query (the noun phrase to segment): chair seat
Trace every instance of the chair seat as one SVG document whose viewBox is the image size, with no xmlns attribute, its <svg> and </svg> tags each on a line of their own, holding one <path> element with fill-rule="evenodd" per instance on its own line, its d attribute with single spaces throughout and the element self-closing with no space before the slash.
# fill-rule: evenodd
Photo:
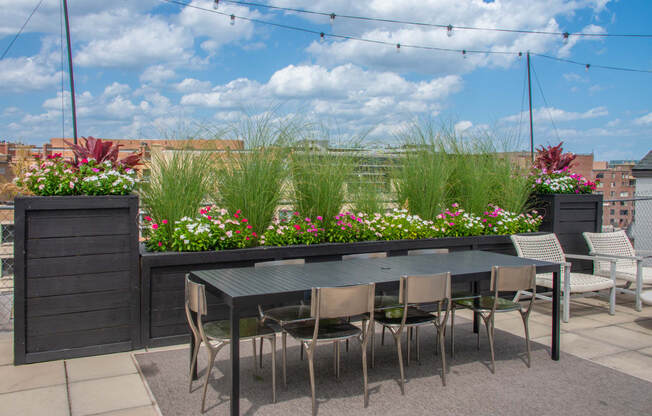
<svg viewBox="0 0 652 416">
<path fill-rule="evenodd" d="M 473 298 L 455 300 L 453 303 L 457 306 L 471 309 L 477 311 L 488 311 L 492 310 L 494 303 L 494 296 L 482 296 Z M 521 310 L 521 305 L 517 302 L 499 297 L 496 307 L 496 312 L 503 312 L 517 310 Z"/>
<path fill-rule="evenodd" d="M 328 320 L 320 320 L 317 340 L 333 340 L 351 338 L 361 334 L 361 329 L 347 322 Z M 314 334 L 314 321 L 309 323 L 301 323 L 286 325 L 284 328 L 291 336 L 298 340 L 304 341 L 312 339 Z"/>
<path fill-rule="evenodd" d="M 401 305 L 398 300 L 398 296 L 392 295 L 375 295 L 375 301 L 374 306 L 376 310 L 381 310 L 396 307 Z"/>
<path fill-rule="evenodd" d="M 612 280 L 604 277 L 588 274 L 570 272 L 570 293 L 583 293 L 612 288 L 614 284 Z M 536 281 L 537 285 L 549 288 L 553 287 L 552 273 L 536 274 Z M 563 291 L 563 276 L 561 290 Z"/>
<path fill-rule="evenodd" d="M 244 339 L 265 336 L 270 336 L 276 334 L 275 330 L 264 324 L 256 317 L 249 318 L 242 318 L 239 322 L 239 328 L 240 340 Z M 209 339 L 221 341 L 229 340 L 231 336 L 231 332 L 230 321 L 226 320 L 204 323 L 204 331 Z"/>
<path fill-rule="evenodd" d="M 310 305 L 293 305 L 287 306 L 273 308 L 264 311 L 264 318 L 283 324 L 301 320 L 306 320 L 311 318 L 311 309 Z"/>
<path fill-rule="evenodd" d="M 403 307 L 400 308 L 385 310 L 385 313 L 380 313 L 374 316 L 374 320 L 384 326 L 400 326 L 402 321 Z M 408 315 L 406 319 L 406 326 L 412 326 L 430 323 L 436 320 L 436 316 L 418 309 L 410 307 L 408 310 Z"/>
<path fill-rule="evenodd" d="M 637 267 L 617 267 L 616 272 L 616 278 L 624 280 L 631 282 L 636 282 L 637 271 Z M 642 272 L 643 284 L 648 285 L 652 285 L 652 267 L 643 267 Z M 599 269 L 594 273 L 597 275 L 606 277 L 610 277 L 610 269 Z"/>
</svg>

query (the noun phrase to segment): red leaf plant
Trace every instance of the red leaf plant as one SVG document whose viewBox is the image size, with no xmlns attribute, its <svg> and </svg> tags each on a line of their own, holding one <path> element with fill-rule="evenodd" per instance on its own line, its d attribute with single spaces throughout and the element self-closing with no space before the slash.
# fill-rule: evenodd
<svg viewBox="0 0 652 416">
<path fill-rule="evenodd" d="M 564 153 L 562 148 L 563 142 L 561 142 L 556 146 L 548 146 L 544 149 L 543 145 L 536 149 L 537 153 L 534 163 L 534 167 L 548 172 L 559 171 L 566 169 L 570 169 L 574 160 L 577 156 L 571 152 Z"/>
<path fill-rule="evenodd" d="M 140 163 L 142 152 L 131 154 L 121 159 L 118 159 L 120 148 L 123 145 L 117 144 L 114 145 L 112 141 L 102 141 L 102 139 L 97 139 L 91 136 L 83 137 L 84 141 L 84 145 L 77 145 L 64 140 L 64 141 L 72 150 L 75 155 L 78 159 L 84 159 L 93 158 L 100 164 L 106 161 L 110 161 L 113 166 L 121 166 L 127 168 L 133 168 Z"/>
</svg>

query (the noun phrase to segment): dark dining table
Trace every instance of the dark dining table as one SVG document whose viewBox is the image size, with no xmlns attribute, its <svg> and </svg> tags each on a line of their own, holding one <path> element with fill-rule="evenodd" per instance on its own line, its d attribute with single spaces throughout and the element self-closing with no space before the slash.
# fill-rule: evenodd
<svg viewBox="0 0 652 416">
<path fill-rule="evenodd" d="M 275 305 L 293 299 L 299 299 L 314 287 L 337 287 L 361 284 L 375 283 L 378 291 L 389 291 L 397 289 L 400 277 L 404 275 L 418 275 L 451 272 L 453 284 L 465 282 L 480 282 L 490 280 L 492 266 L 512 266 L 535 265 L 537 273 L 553 273 L 551 358 L 559 361 L 560 333 L 560 264 L 482 251 L 460 251 L 442 254 L 427 254 L 416 256 L 403 256 L 308 263 L 301 265 L 284 265 L 262 268 L 246 267 L 191 271 L 190 279 L 205 284 L 206 290 L 218 297 L 228 306 L 231 325 L 231 394 L 230 407 L 231 415 L 239 415 L 240 379 L 239 321 L 243 311 L 250 311 L 257 306 Z"/>
</svg>

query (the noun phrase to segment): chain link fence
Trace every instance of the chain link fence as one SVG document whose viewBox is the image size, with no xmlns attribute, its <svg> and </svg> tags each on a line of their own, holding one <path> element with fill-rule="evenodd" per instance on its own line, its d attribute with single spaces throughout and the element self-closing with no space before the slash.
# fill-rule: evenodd
<svg viewBox="0 0 652 416">
<path fill-rule="evenodd" d="M 10 206 L 0 206 L 0 306 L 0 331 L 7 331 L 11 330 L 13 323 L 14 301 L 14 255 L 13 251 L 15 234 L 14 229 L 14 207 Z"/>
</svg>

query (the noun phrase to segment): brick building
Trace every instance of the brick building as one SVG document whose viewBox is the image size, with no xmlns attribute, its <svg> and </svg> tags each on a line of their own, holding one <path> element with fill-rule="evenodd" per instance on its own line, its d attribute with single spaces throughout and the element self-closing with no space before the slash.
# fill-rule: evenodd
<svg viewBox="0 0 652 416">
<path fill-rule="evenodd" d="M 634 215 L 634 204 L 632 200 L 635 194 L 636 185 L 636 181 L 632 174 L 632 169 L 636 162 L 621 161 L 608 163 L 599 161 L 594 169 L 594 177 L 601 181 L 597 188 L 604 196 L 603 226 L 610 226 L 625 229 L 632 223 Z"/>
</svg>

